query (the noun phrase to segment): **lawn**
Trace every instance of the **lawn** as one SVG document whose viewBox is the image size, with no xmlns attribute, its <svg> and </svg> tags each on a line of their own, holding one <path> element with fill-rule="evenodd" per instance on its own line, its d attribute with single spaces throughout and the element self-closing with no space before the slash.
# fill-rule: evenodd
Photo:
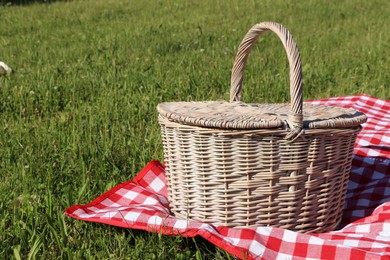
<svg viewBox="0 0 390 260">
<path fill-rule="evenodd" d="M 300 49 L 303 66 L 305 100 L 362 93 L 390 100 L 390 2 L 386 0 L 300 1 L 269 0 L 257 1 L 243 1 L 225 0 L 183 1 L 87 0 L 46 3 L 9 4 L 0 0 L 0 59 L 13 68 L 14 73 L 0 78 L 0 255 L 5 258 L 25 259 L 29 258 L 116 259 L 225 259 L 231 256 L 201 239 L 188 239 L 117 228 L 105 225 L 81 222 L 64 216 L 63 211 L 71 205 L 87 203 L 115 185 L 130 179 L 152 159 L 163 159 L 156 107 L 162 101 L 176 101 L 229 99 L 230 73 L 237 47 L 244 35 L 253 24 L 268 20 L 282 23 L 291 31 Z M 288 62 L 282 46 L 275 35 L 265 34 L 252 51 L 246 72 L 243 100 L 249 102 L 288 102 Z"/>
</svg>

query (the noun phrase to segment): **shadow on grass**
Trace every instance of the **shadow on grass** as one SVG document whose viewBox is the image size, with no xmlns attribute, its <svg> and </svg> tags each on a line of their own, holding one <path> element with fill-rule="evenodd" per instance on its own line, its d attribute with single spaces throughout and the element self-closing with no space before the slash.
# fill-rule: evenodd
<svg viewBox="0 0 390 260">
<path fill-rule="evenodd" d="M 48 4 L 56 2 L 70 2 L 73 0 L 0 0 L 0 5 L 12 6 L 13 5 L 28 5 L 36 3 L 47 4 Z"/>
</svg>

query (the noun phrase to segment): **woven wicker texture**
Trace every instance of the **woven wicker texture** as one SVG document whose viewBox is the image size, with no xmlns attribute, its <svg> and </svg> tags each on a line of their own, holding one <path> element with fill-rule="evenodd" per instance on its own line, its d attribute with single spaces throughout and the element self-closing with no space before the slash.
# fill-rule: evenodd
<svg viewBox="0 0 390 260">
<path fill-rule="evenodd" d="M 284 130 L 288 128 L 288 116 L 290 105 L 286 104 L 249 104 L 241 102 L 211 101 L 206 102 L 168 102 L 159 104 L 157 108 L 160 115 L 161 115 L 173 122 L 183 123 L 188 125 L 227 129 L 248 129 L 271 128 L 282 127 Z M 322 106 L 316 105 L 303 105 L 303 128 L 339 128 L 352 127 L 357 126 L 366 121 L 366 116 L 362 113 L 354 110 L 337 107 Z"/>
<path fill-rule="evenodd" d="M 234 227 L 268 225 L 277 226 L 303 232 L 324 232 L 334 229 L 340 220 L 349 173 L 353 148 L 356 137 L 360 130 L 359 124 L 365 121 L 366 116 L 353 110 L 321 106 L 303 106 L 301 64 L 297 47 L 289 32 L 279 24 L 268 22 L 255 25 L 248 33 L 240 44 L 232 72 L 230 103 L 222 101 L 210 102 L 185 102 L 163 103 L 158 106 L 160 127 L 162 131 L 168 188 L 171 209 L 175 216 Z M 244 68 L 251 48 L 259 36 L 268 29 L 275 32 L 284 44 L 290 65 L 290 88 L 291 104 L 245 104 L 240 101 Z"/>
</svg>

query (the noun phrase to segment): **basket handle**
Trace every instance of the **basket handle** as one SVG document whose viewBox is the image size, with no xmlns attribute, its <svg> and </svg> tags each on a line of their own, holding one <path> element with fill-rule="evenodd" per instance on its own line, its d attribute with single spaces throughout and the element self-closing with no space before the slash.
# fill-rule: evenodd
<svg viewBox="0 0 390 260">
<path fill-rule="evenodd" d="M 282 42 L 288 57 L 290 68 L 290 94 L 291 104 L 287 123 L 291 129 L 291 131 L 286 137 L 286 139 L 294 139 L 302 132 L 303 124 L 303 118 L 302 109 L 303 105 L 302 88 L 302 67 L 299 52 L 296 44 L 292 36 L 287 29 L 278 23 L 270 22 L 263 22 L 253 26 L 248 32 L 240 44 L 236 56 L 232 70 L 230 94 L 230 102 L 241 100 L 242 83 L 244 76 L 244 72 L 247 61 L 247 59 L 252 47 L 260 35 L 269 30 L 270 30 L 277 34 Z"/>
</svg>

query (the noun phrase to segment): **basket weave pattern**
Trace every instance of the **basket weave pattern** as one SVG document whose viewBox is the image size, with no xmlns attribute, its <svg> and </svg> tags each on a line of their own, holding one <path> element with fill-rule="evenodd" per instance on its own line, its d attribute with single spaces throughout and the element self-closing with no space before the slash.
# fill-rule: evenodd
<svg viewBox="0 0 390 260">
<path fill-rule="evenodd" d="M 190 218 L 208 223 L 216 223 L 232 227 L 270 225 L 302 231 L 321 231 L 334 229 L 340 219 L 349 175 L 353 145 L 359 129 L 341 129 L 333 135 L 329 135 L 327 131 L 313 130 L 307 132 L 308 137 L 291 143 L 282 141 L 286 135 L 285 131 L 265 130 L 244 134 L 220 133 L 205 131 L 200 127 L 184 127 L 163 121 L 162 130 L 171 210 L 177 216 L 185 219 Z"/>
<path fill-rule="evenodd" d="M 283 110 L 287 105 L 267 104 L 259 114 L 252 113 L 254 117 L 263 114 L 265 119 L 252 120 L 250 116 L 237 115 L 238 120 L 221 118 L 219 111 L 215 116 L 208 116 L 207 102 L 195 104 L 186 112 L 189 116 L 184 116 L 179 113 L 183 107 L 178 103 L 171 104 L 171 108 L 163 104 L 159 105 L 159 121 L 162 131 L 168 188 L 171 210 L 177 217 L 233 227 L 271 225 L 303 232 L 323 232 L 333 230 L 340 220 L 349 174 L 354 143 L 360 130 L 359 124 L 365 120 L 364 114 L 355 116 L 353 111 L 345 111 L 342 115 L 322 121 L 317 119 L 318 115 L 335 110 L 324 108 L 315 108 L 303 106 L 301 64 L 297 47 L 289 32 L 279 24 L 267 22 L 255 25 L 247 34 L 239 47 L 232 73 L 230 104 L 225 107 L 231 111 L 236 110 L 245 114 L 249 108 L 240 106 L 242 82 L 246 61 L 252 45 L 264 31 L 271 30 L 277 34 L 285 47 L 290 65 L 290 88 L 291 104 L 288 111 L 275 119 L 270 111 Z M 209 108 L 210 112 L 223 108 L 224 104 L 213 102 L 219 108 Z M 206 117 L 200 118 L 196 113 L 201 113 L 204 105 Z M 310 114 L 304 122 L 303 108 Z M 261 110 L 261 105 L 255 105 L 255 111 Z M 172 112 L 172 107 L 179 112 Z"/>
</svg>

